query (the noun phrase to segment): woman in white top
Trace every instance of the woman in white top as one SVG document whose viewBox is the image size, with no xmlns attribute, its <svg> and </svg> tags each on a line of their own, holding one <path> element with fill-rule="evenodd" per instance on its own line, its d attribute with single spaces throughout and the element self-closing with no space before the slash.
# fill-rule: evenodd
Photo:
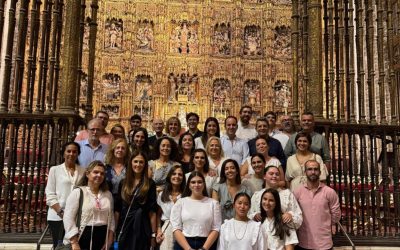
<svg viewBox="0 0 400 250">
<path fill-rule="evenodd" d="M 282 217 L 284 223 L 294 223 L 295 228 L 297 229 L 301 226 L 303 219 L 302 212 L 298 203 L 294 195 L 290 190 L 286 189 L 281 189 L 278 185 L 280 177 L 278 168 L 274 166 L 270 166 L 266 168 L 264 177 L 265 181 L 265 188 L 253 194 L 251 201 L 252 205 L 249 212 L 248 217 L 257 221 L 261 221 L 261 212 L 260 207 L 261 197 L 263 193 L 266 189 L 271 188 L 275 189 L 279 192 L 280 202 L 283 214 Z"/>
<path fill-rule="evenodd" d="M 174 165 L 169 172 L 166 181 L 165 186 L 162 192 L 158 195 L 157 202 L 159 206 L 157 216 L 157 224 L 158 226 L 156 239 L 160 246 L 160 250 L 171 250 L 173 247 L 173 235 L 171 223 L 170 219 L 171 209 L 178 199 L 180 199 L 186 184 L 184 173 L 182 167 L 179 165 Z"/>
<path fill-rule="evenodd" d="M 235 195 L 234 201 L 235 217 L 229 220 L 225 220 L 224 224 L 221 227 L 218 248 L 220 250 L 264 250 L 264 240 L 263 235 L 261 231 L 261 223 L 250 220 L 247 216 L 251 204 L 249 195 L 245 193 L 239 193 Z"/>
<path fill-rule="evenodd" d="M 207 197 L 207 193 L 205 187 L 205 178 L 199 171 L 193 171 L 189 177 L 182 198 L 177 201 L 173 207 L 171 213 L 171 220 L 173 228 L 174 236 L 176 240 L 173 250 L 204 249 L 215 250 L 221 224 L 221 211 L 218 202 L 212 199 Z"/>
<path fill-rule="evenodd" d="M 266 164 L 265 162 L 265 167 L 271 166 L 275 166 L 279 168 L 280 176 L 279 187 L 284 188 L 285 188 L 286 184 L 284 177 L 284 172 L 280 162 L 276 157 L 271 156 L 270 157 L 268 153 L 269 149 L 267 141 L 265 137 L 258 136 L 255 141 L 256 147 L 256 152 L 262 154 L 264 157 Z M 242 164 L 241 171 L 241 176 L 245 177 L 249 177 L 249 175 L 254 174 L 254 170 L 251 165 L 251 157 L 248 157 L 243 165 Z"/>
<path fill-rule="evenodd" d="M 205 122 L 204 128 L 202 136 L 195 139 L 195 146 L 196 150 L 198 148 L 206 149 L 206 145 L 210 137 L 215 136 L 219 138 L 220 136 L 220 129 L 218 120 L 214 117 L 208 117 Z"/>
<path fill-rule="evenodd" d="M 190 161 L 189 170 L 190 172 L 185 175 L 186 176 L 186 180 L 188 179 L 191 171 L 197 171 L 201 173 L 205 178 L 206 189 L 208 196 L 212 196 L 212 189 L 214 185 L 217 181 L 216 172 L 212 170 L 210 170 L 209 166 L 209 162 L 206 153 L 203 149 L 195 149 L 193 153 L 192 157 Z"/>
<path fill-rule="evenodd" d="M 267 243 L 266 249 L 273 250 L 294 250 L 294 245 L 298 243 L 296 232 L 293 224 L 283 222 L 282 210 L 280 200 L 279 194 L 277 190 L 270 188 L 263 192 L 260 206 L 261 212 L 262 231 Z"/>
<path fill-rule="evenodd" d="M 210 165 L 210 169 L 211 169 L 216 172 L 218 176 L 220 175 L 222 164 L 226 159 L 224 155 L 220 138 L 216 137 L 217 136 L 214 136 L 210 137 L 206 145 L 206 151 Z"/>
<path fill-rule="evenodd" d="M 73 250 L 88 249 L 107 249 L 112 245 L 115 227 L 115 223 L 113 214 L 113 200 L 111 192 L 108 189 L 108 185 L 105 180 L 106 167 L 102 162 L 97 160 L 90 163 L 86 170 L 86 175 L 77 183 L 80 187 L 73 190 L 67 200 L 63 222 L 64 220 L 65 235 L 64 240 L 66 243 L 70 242 Z M 82 190 L 83 198 L 80 228 L 77 227 L 76 220 L 79 206 L 80 190 Z"/>
<path fill-rule="evenodd" d="M 80 153 L 80 146 L 75 142 L 68 142 L 62 146 L 62 154 L 64 159 L 64 163 L 50 168 L 46 187 L 45 191 L 46 195 L 46 203 L 49 207 L 47 217 L 47 222 L 52 233 L 53 245 L 54 249 L 57 245 L 63 241 L 64 233 L 63 216 L 67 198 L 73 189 L 84 174 L 84 169 L 79 166 L 78 161 L 78 156 Z"/>
<path fill-rule="evenodd" d="M 300 132 L 295 136 L 296 153 L 288 158 L 287 163 L 285 178 L 292 192 L 298 187 L 305 184 L 307 181 L 305 174 L 304 165 L 308 160 L 315 160 L 319 163 L 321 167 L 321 171 L 320 180 L 325 182 L 328 172 L 324 163 L 320 155 L 314 153 L 310 151 L 312 140 L 310 134 L 304 132 Z"/>
</svg>

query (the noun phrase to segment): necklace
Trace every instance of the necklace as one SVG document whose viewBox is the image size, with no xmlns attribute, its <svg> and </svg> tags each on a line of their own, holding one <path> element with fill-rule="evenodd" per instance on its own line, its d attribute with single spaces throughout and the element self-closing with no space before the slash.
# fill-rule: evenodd
<svg viewBox="0 0 400 250">
<path fill-rule="evenodd" d="M 246 225 L 243 235 L 240 237 L 238 237 L 236 233 L 236 228 L 235 223 L 236 225 L 235 221 L 236 221 L 234 218 L 233 223 L 233 228 L 234 234 L 236 239 L 240 241 L 241 240 L 243 239 L 246 234 L 248 224 L 248 220 L 246 223 Z M 241 227 L 240 225 L 239 227 Z"/>
</svg>

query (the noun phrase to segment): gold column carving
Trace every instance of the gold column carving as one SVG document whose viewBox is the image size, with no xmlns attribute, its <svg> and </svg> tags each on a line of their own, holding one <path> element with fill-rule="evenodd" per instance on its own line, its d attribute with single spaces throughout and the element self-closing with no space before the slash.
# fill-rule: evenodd
<svg viewBox="0 0 400 250">
<path fill-rule="evenodd" d="M 308 74 L 307 90 L 307 94 L 306 111 L 312 111 L 317 119 L 323 119 L 323 90 L 322 86 L 323 82 L 322 77 L 322 34 L 321 9 L 321 5 L 320 1 L 310 0 L 307 5 L 308 21 L 308 47 L 310 48 L 307 52 L 308 61 L 306 66 Z"/>
<path fill-rule="evenodd" d="M 81 0 L 69 0 L 65 2 L 65 30 L 63 42 L 64 46 L 62 51 L 63 59 L 62 74 L 61 78 L 60 103 L 60 107 L 58 111 L 62 113 L 75 114 L 75 106 L 76 100 L 75 91 L 70 91 L 76 89 L 77 83 L 78 63 L 79 49 L 79 38 L 80 16 Z"/>
</svg>

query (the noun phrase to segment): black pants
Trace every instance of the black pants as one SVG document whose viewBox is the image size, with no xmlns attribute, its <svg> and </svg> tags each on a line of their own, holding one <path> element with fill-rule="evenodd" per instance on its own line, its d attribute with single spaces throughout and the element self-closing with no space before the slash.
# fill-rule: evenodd
<svg viewBox="0 0 400 250">
<path fill-rule="evenodd" d="M 62 242 L 65 234 L 64 227 L 62 219 L 61 221 L 48 221 L 48 223 L 52 238 L 53 242 L 53 248 L 54 248 L 58 245 L 59 241 L 61 244 Z"/>
<path fill-rule="evenodd" d="M 188 243 L 192 249 L 198 249 L 202 247 L 206 241 L 207 239 L 207 237 L 185 237 Z M 183 249 L 176 240 L 174 243 L 174 250 L 183 250 Z M 217 244 L 218 238 L 210 248 L 210 250 L 216 250 L 217 248 Z"/>
<path fill-rule="evenodd" d="M 100 250 L 104 245 L 106 239 L 107 229 L 107 225 L 102 225 L 104 226 L 94 226 L 93 229 L 93 234 L 91 234 L 92 226 L 87 226 L 85 227 L 81 237 L 80 238 L 79 243 L 81 250 L 89 250 L 90 248 L 90 243 L 92 240 L 92 250 Z"/>
</svg>

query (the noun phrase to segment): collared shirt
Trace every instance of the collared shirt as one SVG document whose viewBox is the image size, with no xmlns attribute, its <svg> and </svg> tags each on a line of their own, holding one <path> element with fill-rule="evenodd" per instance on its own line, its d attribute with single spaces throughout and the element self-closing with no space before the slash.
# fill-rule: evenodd
<svg viewBox="0 0 400 250">
<path fill-rule="evenodd" d="M 104 134 L 99 137 L 100 142 L 104 144 L 109 145 L 113 142 L 114 138 L 112 134 L 105 132 Z M 75 139 L 75 142 L 77 142 L 88 139 L 89 137 L 88 131 L 86 130 L 82 130 L 80 131 L 79 131 Z"/>
<path fill-rule="evenodd" d="M 245 140 L 246 142 L 253 138 L 255 138 L 257 135 L 257 133 L 254 126 L 250 124 L 249 124 L 246 126 L 245 127 L 239 119 L 238 124 L 238 128 L 236 132 L 236 136 L 240 138 Z"/>
<path fill-rule="evenodd" d="M 224 154 L 225 157 L 233 159 L 239 164 L 239 166 L 243 164 L 246 159 L 249 155 L 249 150 L 248 145 L 246 140 L 236 137 L 232 140 L 226 135 L 222 135 L 224 136 L 221 136 L 221 141 L 222 147 Z"/>
<path fill-rule="evenodd" d="M 101 143 L 95 148 L 93 149 L 90 145 L 87 139 L 77 142 L 80 146 L 81 153 L 80 154 L 78 158 L 80 164 L 83 168 L 87 168 L 87 167 L 92 161 L 97 160 L 104 162 L 104 158 L 108 148 L 108 145 Z"/>
<path fill-rule="evenodd" d="M 303 223 L 298 231 L 299 247 L 310 249 L 329 249 L 333 246 L 331 230 L 331 226 L 340 220 L 341 214 L 338 196 L 334 190 L 323 183 L 320 183 L 316 191 L 314 192 L 308 188 L 306 184 L 298 188 L 293 192 L 303 212 Z"/>
<path fill-rule="evenodd" d="M 310 151 L 320 155 L 325 163 L 331 161 L 329 146 L 325 138 L 325 137 L 318 133 L 314 132 L 310 133 L 310 134 L 312 138 L 312 143 L 310 149 Z M 294 133 L 294 134 L 290 136 L 289 141 L 288 141 L 284 150 L 286 157 L 290 157 L 292 155 L 296 153 L 295 136 L 296 138 L 297 133 Z"/>
</svg>

